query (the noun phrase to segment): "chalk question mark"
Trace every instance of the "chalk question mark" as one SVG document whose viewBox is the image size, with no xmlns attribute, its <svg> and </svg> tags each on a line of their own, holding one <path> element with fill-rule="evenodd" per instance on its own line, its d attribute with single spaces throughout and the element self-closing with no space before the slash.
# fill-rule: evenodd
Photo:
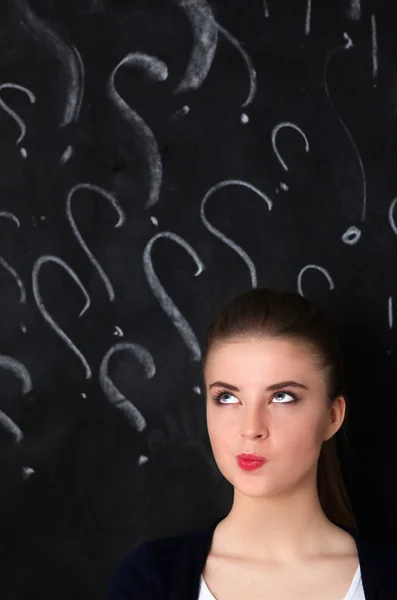
<svg viewBox="0 0 397 600">
<path fill-rule="evenodd" d="M 205 195 L 201 203 L 200 210 L 200 216 L 203 223 L 210 233 L 211 233 L 236 252 L 247 265 L 250 273 L 251 283 L 253 288 L 257 288 L 257 276 L 255 264 L 246 252 L 237 244 L 234 241 L 227 237 L 210 223 L 206 217 L 205 212 L 205 207 L 207 202 L 212 195 L 220 189 L 229 186 L 240 186 L 248 188 L 254 192 L 266 202 L 269 212 L 272 208 L 272 200 L 263 192 L 248 182 L 240 180 L 225 180 L 213 185 Z"/>
<path fill-rule="evenodd" d="M 142 345 L 135 343 L 122 342 L 114 345 L 110 348 L 103 358 L 100 366 L 99 377 L 99 381 L 102 389 L 109 401 L 115 406 L 123 412 L 127 419 L 135 428 L 140 433 L 146 426 L 146 422 L 140 411 L 116 388 L 109 375 L 109 361 L 115 352 L 128 351 L 133 354 L 144 368 L 144 378 L 151 379 L 155 374 L 156 370 L 153 358 L 149 351 Z"/>
<path fill-rule="evenodd" d="M 9 115 L 13 118 L 18 125 L 21 131 L 16 143 L 18 145 L 22 141 L 26 134 L 26 126 L 24 122 L 19 115 L 6 104 L 0 96 L 0 107 Z M 9 83 L 5 83 L 0 85 L 0 90 L 8 88 L 17 89 L 25 93 L 28 97 L 31 103 L 35 103 L 36 99 L 35 95 L 27 88 L 23 86 L 17 84 Z M 27 157 L 27 152 L 25 148 L 21 147 L 20 150 L 21 155 L 25 158 Z"/>
<path fill-rule="evenodd" d="M 149 208 L 158 202 L 162 183 L 163 170 L 160 150 L 157 141 L 153 132 L 149 126 L 140 115 L 129 106 L 117 91 L 115 84 L 115 77 L 119 69 L 124 65 L 135 68 L 143 72 L 148 80 L 155 82 L 164 82 L 168 77 L 168 69 L 166 64 L 156 57 L 139 52 L 133 52 L 126 55 L 113 70 L 109 78 L 108 85 L 108 93 L 111 100 L 117 107 L 123 117 L 132 128 L 136 136 L 136 140 L 143 152 L 147 165 L 150 177 L 150 183 L 149 196 L 144 208 Z"/>
<path fill-rule="evenodd" d="M 218 32 L 235 48 L 243 59 L 249 75 L 249 94 L 241 106 L 245 107 L 251 104 L 256 94 L 257 86 L 257 76 L 255 67 L 251 58 L 243 46 L 233 34 L 216 21 L 210 4 L 205 0 L 173 0 L 177 5 L 184 11 L 190 23 L 193 36 L 193 46 L 189 62 L 184 75 L 174 92 L 178 93 L 198 89 L 206 79 L 212 65 L 218 45 Z M 178 110 L 176 114 L 180 116 L 188 113 L 190 109 L 186 104 L 182 109 Z M 241 122 L 246 124 L 250 119 L 244 112 L 241 116 Z"/>
<path fill-rule="evenodd" d="M 336 117 L 343 129 L 349 141 L 356 156 L 359 169 L 361 174 L 362 182 L 362 221 L 365 221 L 367 198 L 367 184 L 365 171 L 362 158 L 358 148 L 348 128 L 336 108 L 332 100 L 327 83 L 327 75 L 330 62 L 334 55 L 341 50 L 350 50 L 354 46 L 352 40 L 348 34 L 344 31 L 343 36 L 346 42 L 336 47 L 328 53 L 323 72 L 323 82 L 325 91 L 329 102 Z M 352 245 L 356 244 L 359 240 L 361 236 L 361 229 L 354 225 L 352 225 L 344 232 L 341 239 L 345 244 Z"/>
<path fill-rule="evenodd" d="M 89 364 L 83 354 L 74 344 L 71 340 L 55 321 L 47 310 L 41 295 L 39 283 L 39 274 L 44 264 L 49 263 L 54 263 L 62 267 L 69 275 L 80 289 L 85 299 L 85 304 L 78 316 L 81 317 L 91 305 L 90 297 L 85 287 L 73 269 L 67 263 L 57 256 L 47 255 L 43 255 L 38 258 L 33 265 L 32 274 L 32 282 L 33 294 L 38 308 L 44 318 L 51 327 L 57 334 L 75 354 L 81 361 L 85 369 L 86 379 L 92 378 L 92 372 Z"/>
<path fill-rule="evenodd" d="M 159 238 L 165 238 L 173 241 L 182 247 L 191 257 L 196 264 L 197 270 L 193 276 L 199 276 L 205 268 L 205 266 L 196 252 L 185 240 L 175 233 L 164 231 L 153 236 L 144 249 L 143 260 L 143 264 L 145 275 L 154 295 L 158 301 L 164 312 L 168 315 L 181 337 L 191 356 L 191 360 L 195 361 L 199 361 L 201 357 L 201 352 L 199 343 L 190 325 L 174 303 L 161 284 L 155 272 L 152 261 L 151 254 L 153 245 Z"/>
<path fill-rule="evenodd" d="M 291 122 L 281 122 L 273 128 L 271 137 L 273 149 L 275 153 L 278 160 L 285 171 L 289 170 L 287 165 L 281 156 L 278 150 L 277 145 L 277 136 L 280 129 L 287 127 L 292 128 L 299 132 L 303 138 L 305 142 L 305 151 L 309 153 L 309 143 L 307 138 L 304 132 L 295 124 Z M 281 188 L 286 191 L 290 188 L 283 182 L 279 183 Z"/>
<path fill-rule="evenodd" d="M 93 184 L 85 183 L 80 183 L 72 187 L 68 194 L 66 202 L 66 214 L 74 234 L 80 245 L 94 267 L 103 281 L 107 290 L 110 302 L 115 299 L 115 295 L 113 287 L 106 274 L 97 260 L 89 249 L 78 229 L 72 212 L 71 203 L 74 193 L 79 190 L 85 189 L 98 194 L 108 201 L 116 211 L 118 215 L 118 220 L 114 227 L 117 228 L 124 224 L 125 218 L 125 212 L 115 197 L 100 187 Z"/>
<path fill-rule="evenodd" d="M 12 357 L 4 355 L 0 355 L 0 367 L 11 372 L 18 378 L 19 378 L 22 384 L 22 392 L 24 396 L 31 391 L 33 387 L 31 377 L 25 366 L 18 360 Z M 12 435 L 16 444 L 20 443 L 25 436 L 20 428 L 10 417 L 0 410 L 0 425 Z M 34 473 L 34 470 L 29 467 L 23 467 L 24 478 L 26 479 Z"/>
<path fill-rule="evenodd" d="M 114 384 L 109 375 L 109 362 L 111 358 L 116 352 L 127 351 L 133 354 L 144 369 L 144 375 L 145 379 L 151 379 L 155 374 L 156 370 L 154 360 L 149 351 L 143 346 L 137 343 L 120 342 L 114 345 L 110 348 L 103 358 L 100 366 L 99 375 L 99 382 L 104 393 L 108 400 L 118 409 L 123 413 L 129 423 L 139 432 L 143 431 L 146 426 L 146 422 L 141 412 L 136 408 L 134 404 L 123 395 Z M 139 465 L 144 464 L 149 459 L 145 456 L 141 455 L 139 459 Z"/>
<path fill-rule="evenodd" d="M 327 280 L 329 284 L 329 289 L 334 289 L 335 285 L 333 280 L 331 276 L 325 268 L 315 264 L 308 264 L 300 270 L 297 280 L 298 293 L 302 296 L 304 296 L 302 286 L 302 279 L 304 272 L 310 269 L 314 269 L 320 271 Z"/>
<path fill-rule="evenodd" d="M 81 55 L 75 46 L 67 43 L 57 34 L 56 30 L 51 28 L 47 22 L 40 19 L 31 8 L 28 2 L 24 0 L 18 0 L 15 4 L 14 8 L 17 14 L 18 21 L 29 33 L 35 40 L 41 42 L 50 49 L 50 50 L 62 64 L 62 68 L 61 74 L 65 82 L 65 92 L 63 100 L 63 109 L 60 127 L 64 127 L 69 124 L 77 121 L 81 108 L 84 92 L 84 79 L 85 77 L 84 66 Z M 73 152 L 73 147 L 68 145 L 60 160 L 61 164 L 65 164 L 70 158 Z"/>
<path fill-rule="evenodd" d="M 218 30 L 211 7 L 206 0 L 174 0 L 175 4 L 184 11 L 186 16 L 189 20 L 193 36 L 193 45 L 189 61 L 182 79 L 173 93 L 184 92 L 199 88 L 205 80 L 209 72 L 213 62 L 217 47 L 218 39 Z"/>
</svg>

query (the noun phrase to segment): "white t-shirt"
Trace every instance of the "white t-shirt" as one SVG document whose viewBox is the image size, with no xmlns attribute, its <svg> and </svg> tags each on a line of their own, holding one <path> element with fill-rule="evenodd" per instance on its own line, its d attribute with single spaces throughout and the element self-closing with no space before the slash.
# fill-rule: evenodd
<svg viewBox="0 0 397 600">
<path fill-rule="evenodd" d="M 354 576 L 348 591 L 342 600 L 365 600 L 365 597 L 362 582 L 360 565 L 359 565 Z M 200 587 L 199 596 L 198 600 L 217 600 L 212 594 L 207 586 L 203 576 L 201 576 L 200 583 Z"/>
</svg>

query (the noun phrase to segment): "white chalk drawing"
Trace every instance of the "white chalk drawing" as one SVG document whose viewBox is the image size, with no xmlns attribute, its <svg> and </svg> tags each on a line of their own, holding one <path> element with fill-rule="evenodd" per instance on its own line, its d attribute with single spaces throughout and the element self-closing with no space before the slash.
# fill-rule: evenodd
<svg viewBox="0 0 397 600">
<path fill-rule="evenodd" d="M 24 480 L 26 480 L 30 478 L 35 472 L 31 467 L 23 467 L 23 476 Z"/>
<path fill-rule="evenodd" d="M 184 11 L 191 25 L 193 36 L 193 47 L 188 65 L 182 79 L 174 91 L 174 93 L 185 92 L 189 90 L 197 90 L 205 80 L 210 70 L 216 52 L 218 40 L 218 29 L 211 8 L 206 0 L 174 0 L 179 7 Z"/>
<path fill-rule="evenodd" d="M 74 150 L 72 147 L 73 146 L 68 145 L 61 157 L 59 161 L 61 164 L 65 164 L 69 161 L 73 154 Z"/>
<path fill-rule="evenodd" d="M 0 410 L 0 424 L 4 430 L 8 431 L 13 437 L 15 442 L 18 443 L 23 439 L 24 435 L 22 431 L 19 427 L 10 417 Z M 1 361 L 1 356 L 0 359 Z"/>
<path fill-rule="evenodd" d="M 253 288 L 257 288 L 257 278 L 255 265 L 252 260 L 244 250 L 234 242 L 209 223 L 205 215 L 205 206 L 208 200 L 214 193 L 223 188 L 229 186 L 240 186 L 245 187 L 251 190 L 261 197 L 265 201 L 269 211 L 272 209 L 272 202 L 267 195 L 257 188 L 249 183 L 241 180 L 224 180 L 211 187 L 202 200 L 200 207 L 200 216 L 203 223 L 208 230 L 216 237 L 236 252 L 248 266 L 251 280 L 251 284 Z"/>
<path fill-rule="evenodd" d="M 25 123 L 19 115 L 5 103 L 3 99 L 0 96 L 0 107 L 16 122 L 20 129 L 20 134 L 16 142 L 16 145 L 19 145 L 24 138 L 26 134 L 26 127 Z M 24 86 L 13 83 L 4 83 L 0 85 L 0 90 L 5 89 L 15 89 L 21 91 L 27 95 L 31 103 L 36 103 L 36 97 L 34 93 L 30 90 Z M 25 148 L 21 147 L 20 150 L 21 155 L 25 158 L 27 157 L 27 152 Z"/>
<path fill-rule="evenodd" d="M 44 22 L 37 17 L 30 7 L 26 0 L 16 0 L 16 4 L 18 9 L 20 22 L 25 29 L 38 41 L 43 43 L 52 51 L 62 63 L 67 81 L 63 112 L 59 127 L 63 127 L 73 122 L 77 121 L 80 113 L 84 92 L 84 65 L 80 54 L 75 46 L 66 44 L 59 35 Z"/>
<path fill-rule="evenodd" d="M 307 0 L 306 10 L 305 25 L 305 34 L 309 36 L 311 29 L 311 18 L 312 4 L 311 0 Z"/>
<path fill-rule="evenodd" d="M 243 107 L 247 106 L 252 103 L 255 97 L 257 89 L 257 76 L 255 67 L 252 60 L 250 56 L 243 47 L 241 43 L 226 29 L 217 22 L 217 27 L 222 34 L 235 48 L 239 52 L 243 59 L 246 65 L 248 71 L 249 79 L 249 93 L 246 99 L 241 106 Z"/>
<path fill-rule="evenodd" d="M 33 385 L 31 377 L 26 367 L 18 360 L 12 357 L 4 355 L 0 355 L 0 367 L 6 370 L 10 371 L 21 381 L 22 387 L 22 392 L 24 396 L 33 389 Z"/>
<path fill-rule="evenodd" d="M 20 222 L 18 218 L 14 213 L 7 211 L 0 211 L 0 218 L 5 218 L 10 220 L 14 222 L 19 229 L 20 226 Z"/>
<path fill-rule="evenodd" d="M 0 255 L 0 263 L 3 267 L 15 280 L 19 289 L 20 297 L 20 303 L 26 303 L 26 290 L 21 278 L 15 269 L 13 269 L 5 259 Z M 4 218 L 10 220 L 19 228 L 21 223 L 14 213 L 6 211 L 0 211 L 0 218 Z"/>
<path fill-rule="evenodd" d="M 300 270 L 298 275 L 297 282 L 298 293 L 302 296 L 304 296 L 302 289 L 302 279 L 303 275 L 306 271 L 310 269 L 314 269 L 320 271 L 324 276 L 327 280 L 329 284 L 329 289 L 334 289 L 334 283 L 329 273 L 325 268 L 315 264 L 308 264 Z"/>
<path fill-rule="evenodd" d="M 248 70 L 250 85 L 248 97 L 241 106 L 248 106 L 253 100 L 255 96 L 257 87 L 257 77 L 255 68 L 252 59 L 235 36 L 218 22 L 214 18 L 211 8 L 206 0 L 176 0 L 177 4 L 183 9 L 189 20 L 192 28 L 194 41 L 193 49 L 191 55 L 186 71 L 181 81 L 175 89 L 175 93 L 199 88 L 205 80 L 212 65 L 217 48 L 218 40 L 218 31 L 229 41 L 240 54 L 244 61 Z"/>
<path fill-rule="evenodd" d="M 263 4 L 263 8 L 264 16 L 267 18 L 269 18 L 270 14 L 267 0 L 262 0 Z"/>
<path fill-rule="evenodd" d="M 359 20 L 361 17 L 361 0 L 350 0 L 350 4 L 348 10 L 348 15 L 350 19 L 355 20 Z"/>
<path fill-rule="evenodd" d="M 119 326 L 115 326 L 115 329 L 113 335 L 119 337 L 124 337 L 124 334 L 122 330 Z"/>
<path fill-rule="evenodd" d="M 43 265 L 47 263 L 55 263 L 62 267 L 70 276 L 78 286 L 84 295 L 86 302 L 79 314 L 79 318 L 84 314 L 91 304 L 89 294 L 77 275 L 67 263 L 57 256 L 47 255 L 42 255 L 35 261 L 32 272 L 32 284 L 34 297 L 38 308 L 44 318 L 69 348 L 74 353 L 75 353 L 82 363 L 85 369 L 86 379 L 92 378 L 92 371 L 86 359 L 78 348 L 74 344 L 61 328 L 56 323 L 47 310 L 42 299 L 39 286 L 39 274 Z"/>
<path fill-rule="evenodd" d="M 361 230 L 359 229 L 355 226 L 350 226 L 344 233 L 342 236 L 342 240 L 345 244 L 349 245 L 353 245 L 358 242 L 361 236 Z"/>
<path fill-rule="evenodd" d="M 32 380 L 29 372 L 25 366 L 18 360 L 10 356 L 4 355 L 0 355 L 0 368 L 10 371 L 21 381 L 22 394 L 25 395 L 29 393 L 33 388 Z M 2 428 L 9 432 L 13 438 L 15 443 L 18 444 L 24 439 L 24 434 L 20 427 L 7 415 L 2 411 L 0 409 L 0 424 Z M 25 480 L 34 473 L 34 470 L 29 467 L 23 467 L 23 473 Z"/>
<path fill-rule="evenodd" d="M 97 185 L 86 183 L 81 183 L 72 187 L 67 196 L 66 205 L 66 214 L 74 234 L 80 245 L 94 267 L 103 281 L 105 285 L 110 301 L 115 300 L 115 295 L 113 287 L 108 277 L 86 244 L 78 229 L 73 216 L 71 206 L 71 201 L 74 194 L 80 190 L 88 190 L 97 194 L 98 194 L 107 200 L 114 208 L 118 215 L 118 220 L 114 227 L 117 228 L 123 225 L 125 221 L 125 213 L 118 201 L 114 196 Z"/>
<path fill-rule="evenodd" d="M 183 117 L 188 114 L 191 110 L 189 105 L 183 105 L 183 106 L 176 110 L 173 116 L 176 118 L 180 118 Z"/>
<path fill-rule="evenodd" d="M 372 71 L 374 83 L 373 85 L 376 86 L 376 82 L 378 71 L 378 52 L 377 31 L 376 16 L 373 14 L 371 17 L 371 28 L 372 50 Z"/>
<path fill-rule="evenodd" d="M 16 270 L 12 268 L 6 260 L 1 256 L 0 257 L 0 264 L 4 269 L 10 273 L 15 280 L 18 286 L 20 294 L 20 303 L 25 303 L 26 301 L 26 292 L 25 287 L 21 279 Z"/>
<path fill-rule="evenodd" d="M 389 208 L 388 215 L 388 219 L 390 226 L 396 235 L 397 235 L 397 226 L 395 221 L 394 218 L 393 211 L 394 213 L 394 208 L 397 202 L 397 197 L 392 200 L 392 201 Z"/>
<path fill-rule="evenodd" d="M 328 67 L 333 56 L 342 49 L 347 50 L 353 47 L 353 42 L 345 31 L 344 36 L 346 43 L 338 46 L 329 52 L 325 63 L 323 80 L 326 93 L 331 106 L 338 120 L 342 126 L 355 152 L 361 173 L 362 179 L 362 213 L 361 218 L 364 222 L 366 214 L 367 194 L 367 184 L 365 172 L 361 156 L 357 147 L 349 130 L 340 116 L 331 99 L 327 83 L 327 75 Z"/>
<path fill-rule="evenodd" d="M 193 259 L 197 267 L 194 276 L 199 276 L 205 268 L 205 266 L 196 252 L 185 240 L 175 233 L 165 231 L 157 234 L 152 237 L 147 244 L 144 250 L 143 257 L 143 265 L 145 274 L 150 287 L 164 312 L 168 315 L 189 351 L 192 361 L 199 361 L 201 357 L 201 350 L 197 339 L 192 329 L 185 318 L 162 286 L 155 272 L 152 261 L 151 254 L 153 246 L 157 240 L 162 238 L 170 240 L 180 245 Z"/>
<path fill-rule="evenodd" d="M 394 328 L 393 327 L 393 301 L 392 297 L 389 297 L 388 300 L 388 324 L 390 329 Z"/>
<path fill-rule="evenodd" d="M 134 52 L 126 55 L 113 70 L 110 76 L 108 84 L 108 90 L 109 96 L 119 110 L 124 119 L 129 123 L 143 148 L 150 173 L 150 177 L 151 181 L 148 200 L 145 205 L 146 208 L 153 206 L 159 199 L 162 181 L 162 165 L 161 156 L 157 141 L 151 129 L 138 113 L 131 108 L 120 95 L 117 91 L 115 85 L 115 76 L 118 70 L 124 65 L 142 70 L 151 81 L 158 82 L 164 82 L 168 77 L 168 70 L 166 64 L 158 58 L 139 52 Z"/>
<path fill-rule="evenodd" d="M 294 129 L 300 133 L 303 138 L 305 142 L 305 151 L 308 152 L 310 148 L 308 139 L 304 132 L 295 124 L 291 122 L 281 122 L 275 126 L 272 131 L 271 142 L 272 140 L 272 146 L 278 160 L 285 171 L 289 170 L 287 165 L 281 156 L 278 150 L 277 145 L 277 136 L 280 129 L 285 128 L 290 128 Z M 280 186 L 285 192 L 289 189 L 287 185 L 281 181 Z"/>
<path fill-rule="evenodd" d="M 109 374 L 109 362 L 111 357 L 117 352 L 126 351 L 132 353 L 142 366 L 145 379 L 151 379 L 156 373 L 155 363 L 151 354 L 145 347 L 136 343 L 122 342 L 114 345 L 110 348 L 103 358 L 100 366 L 99 375 L 99 380 L 102 390 L 109 401 L 119 410 L 123 413 L 129 423 L 139 432 L 143 431 L 146 426 L 146 422 L 144 417 L 131 401 L 126 398 L 117 388 L 114 384 Z"/>
</svg>

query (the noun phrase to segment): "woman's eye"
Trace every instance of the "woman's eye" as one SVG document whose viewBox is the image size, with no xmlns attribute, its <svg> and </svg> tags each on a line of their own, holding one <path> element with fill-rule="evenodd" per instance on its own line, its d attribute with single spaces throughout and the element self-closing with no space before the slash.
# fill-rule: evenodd
<svg viewBox="0 0 397 600">
<path fill-rule="evenodd" d="M 232 394 L 228 393 L 220 393 L 215 397 L 215 401 L 222 404 L 226 403 L 230 403 L 227 401 L 234 398 L 235 400 L 236 398 Z"/>
<path fill-rule="evenodd" d="M 273 398 L 276 400 L 276 403 L 285 403 L 294 402 L 296 399 L 295 395 L 287 392 L 282 391 L 275 393 Z M 289 400 L 287 400 L 283 402 L 283 398 L 284 400 L 286 396 L 292 398 Z"/>
</svg>

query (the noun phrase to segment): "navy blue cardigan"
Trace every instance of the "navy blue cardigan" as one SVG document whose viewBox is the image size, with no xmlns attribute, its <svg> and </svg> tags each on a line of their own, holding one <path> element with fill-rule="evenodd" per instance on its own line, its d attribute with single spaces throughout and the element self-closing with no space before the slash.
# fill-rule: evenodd
<svg viewBox="0 0 397 600">
<path fill-rule="evenodd" d="M 224 515 L 205 528 L 181 535 L 144 542 L 121 562 L 113 573 L 108 586 L 106 600 L 198 600 L 200 579 L 210 549 L 213 533 L 216 526 L 227 515 Z M 341 525 L 337 525 L 355 537 L 361 571 L 364 591 L 366 600 L 397 600 L 397 545 L 372 541 Z"/>
</svg>

